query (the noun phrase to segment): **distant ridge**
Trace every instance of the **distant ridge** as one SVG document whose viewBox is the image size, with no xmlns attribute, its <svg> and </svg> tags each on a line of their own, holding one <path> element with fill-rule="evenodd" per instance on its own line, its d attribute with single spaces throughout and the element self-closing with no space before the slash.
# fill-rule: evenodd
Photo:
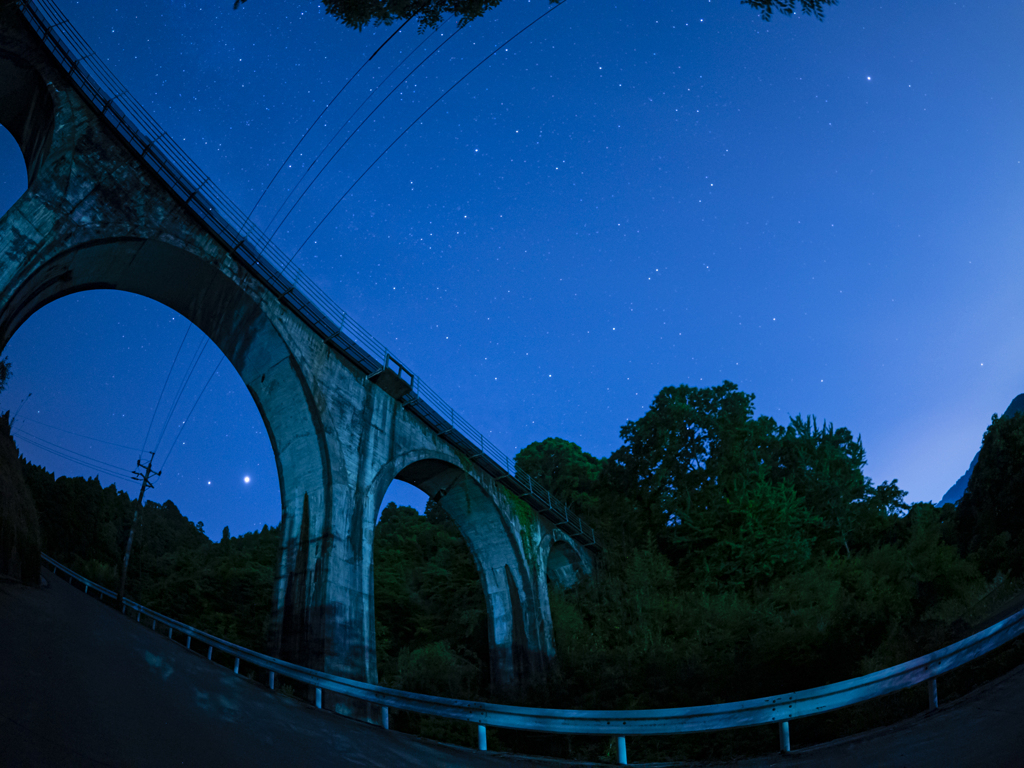
<svg viewBox="0 0 1024 768">
<path fill-rule="evenodd" d="M 963 496 L 967 489 L 970 478 L 977 464 L 979 453 L 976 453 L 967 470 L 946 493 L 939 503 L 940 506 L 948 503 L 957 503 Z M 1010 417 L 1024 411 L 1024 392 L 1014 398 L 1002 416 L 1002 418 Z"/>
</svg>

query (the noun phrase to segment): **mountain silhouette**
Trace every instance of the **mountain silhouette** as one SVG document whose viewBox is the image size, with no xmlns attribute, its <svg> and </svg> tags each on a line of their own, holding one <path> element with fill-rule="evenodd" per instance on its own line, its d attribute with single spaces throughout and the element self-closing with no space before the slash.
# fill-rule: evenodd
<svg viewBox="0 0 1024 768">
<path fill-rule="evenodd" d="M 978 462 L 979 451 L 972 460 L 967 470 L 946 493 L 939 502 L 939 506 L 949 503 L 957 503 L 963 496 L 967 489 L 970 478 Z M 1024 411 L 1024 394 L 1020 394 L 1014 398 L 1002 416 L 1004 418 L 1013 416 L 1020 412 Z"/>
</svg>

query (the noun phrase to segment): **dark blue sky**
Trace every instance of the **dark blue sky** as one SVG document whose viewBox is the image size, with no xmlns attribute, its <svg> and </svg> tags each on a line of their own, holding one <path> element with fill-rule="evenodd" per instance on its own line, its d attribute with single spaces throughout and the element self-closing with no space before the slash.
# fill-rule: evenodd
<svg viewBox="0 0 1024 768">
<path fill-rule="evenodd" d="M 1024 3 L 912 1 L 885 6 L 845 0 L 828 10 L 824 24 L 802 16 L 765 22 L 737 0 L 624 2 L 569 0 L 466 79 L 398 142 L 341 203 L 296 260 L 328 293 L 510 456 L 531 441 L 559 435 L 602 457 L 618 447 L 618 430 L 667 385 L 734 382 L 757 395 L 757 411 L 779 419 L 811 413 L 862 435 L 875 482 L 896 478 L 913 500 L 938 499 L 965 469 L 990 418 L 1023 389 L 1024 162 Z M 77 28 L 153 115 L 244 210 L 249 210 L 308 125 L 393 28 L 353 32 L 322 14 L 316 1 L 252 0 L 235 12 L 231 0 L 150 4 L 58 0 Z M 26 323 L 7 348 L 16 375 L 0 406 L 15 410 L 29 391 L 18 429 L 126 470 L 134 465 L 168 369 L 185 332 L 185 321 L 148 300 L 100 291 L 55 302 Z M 170 498 L 211 533 L 228 524 L 235 533 L 280 520 L 280 504 L 272 453 L 256 409 L 233 370 L 220 367 L 173 451 L 151 498 Z M 458 31 L 449 23 L 412 55 L 404 72 L 441 41 L 452 38 L 381 107 L 339 153 L 275 238 L 291 254 L 358 175 L 423 109 L 499 43 L 548 8 L 538 0 L 506 0 L 496 11 Z M 266 195 L 254 218 L 266 226 L 313 159 L 368 94 L 356 125 L 400 77 L 370 92 L 424 38 L 408 27 L 390 42 L 334 104 Z M 5 208 L 26 182 L 12 140 L 5 134 L 0 151 Z M 169 433 L 191 407 L 220 354 L 207 347 Z M 40 449 L 21 440 L 24 453 L 60 473 L 95 473 Z M 171 380 L 180 378 L 201 338 L 193 329 Z M 92 443 L 43 423 L 130 447 Z M 174 436 L 168 433 L 156 456 L 160 466 Z"/>
</svg>

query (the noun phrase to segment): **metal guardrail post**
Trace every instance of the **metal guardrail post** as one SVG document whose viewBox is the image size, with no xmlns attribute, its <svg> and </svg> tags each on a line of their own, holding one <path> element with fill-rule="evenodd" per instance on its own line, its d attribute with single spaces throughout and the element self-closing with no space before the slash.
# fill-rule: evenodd
<svg viewBox="0 0 1024 768">
<path fill-rule="evenodd" d="M 385 730 L 389 730 L 389 707 L 383 706 L 381 709 L 382 722 L 382 726 Z"/>
<path fill-rule="evenodd" d="M 628 765 L 625 736 L 621 735 L 617 737 L 617 763 L 620 765 Z"/>
<path fill-rule="evenodd" d="M 929 710 L 935 710 L 939 707 L 937 688 L 937 678 L 933 677 L 928 680 L 928 688 Z"/>
<path fill-rule="evenodd" d="M 155 618 L 152 623 L 152 630 L 154 631 L 156 630 L 157 622 Z"/>
<path fill-rule="evenodd" d="M 790 753 L 790 736 L 789 721 L 781 721 L 779 724 L 779 735 L 780 751 L 784 753 Z"/>
<path fill-rule="evenodd" d="M 315 690 L 315 704 L 317 709 L 322 709 L 322 690 L 319 686 Z"/>
<path fill-rule="evenodd" d="M 239 657 L 235 657 L 234 668 L 233 670 L 234 674 L 238 674 L 239 671 L 240 659 Z"/>
<path fill-rule="evenodd" d="M 275 688 L 275 673 L 271 670 L 269 673 L 269 688 L 272 692 Z"/>
<path fill-rule="evenodd" d="M 169 639 L 173 639 L 173 629 L 172 627 L 168 627 L 168 637 Z"/>
<path fill-rule="evenodd" d="M 188 634 L 186 641 L 186 649 L 190 649 L 191 645 L 192 636 Z"/>
<path fill-rule="evenodd" d="M 208 648 L 208 652 L 207 656 L 208 660 L 212 660 L 212 657 L 213 647 L 211 644 Z"/>
<path fill-rule="evenodd" d="M 487 751 L 487 739 L 486 726 L 482 724 L 478 724 L 477 728 L 478 738 L 478 749 L 481 751 Z"/>
</svg>

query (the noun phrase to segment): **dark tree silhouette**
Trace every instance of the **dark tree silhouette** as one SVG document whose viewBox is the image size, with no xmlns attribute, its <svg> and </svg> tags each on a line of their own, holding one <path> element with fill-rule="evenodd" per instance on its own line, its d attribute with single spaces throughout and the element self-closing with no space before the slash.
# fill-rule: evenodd
<svg viewBox="0 0 1024 768">
<path fill-rule="evenodd" d="M 347 26 L 360 31 L 365 26 L 389 25 L 397 21 L 418 20 L 420 30 L 436 27 L 443 19 L 453 16 L 458 18 L 460 26 L 465 24 L 499 5 L 502 0 L 322 0 L 326 13 L 339 19 Z M 762 18 L 767 22 L 775 11 L 785 15 L 793 15 L 797 6 L 796 0 L 740 0 L 744 4 L 759 10 Z M 803 13 L 823 19 L 824 7 L 835 4 L 836 0 L 799 0 L 799 7 Z M 248 0 L 235 0 L 234 7 L 238 7 Z M 565 0 L 549 0 L 553 5 Z"/>
</svg>

